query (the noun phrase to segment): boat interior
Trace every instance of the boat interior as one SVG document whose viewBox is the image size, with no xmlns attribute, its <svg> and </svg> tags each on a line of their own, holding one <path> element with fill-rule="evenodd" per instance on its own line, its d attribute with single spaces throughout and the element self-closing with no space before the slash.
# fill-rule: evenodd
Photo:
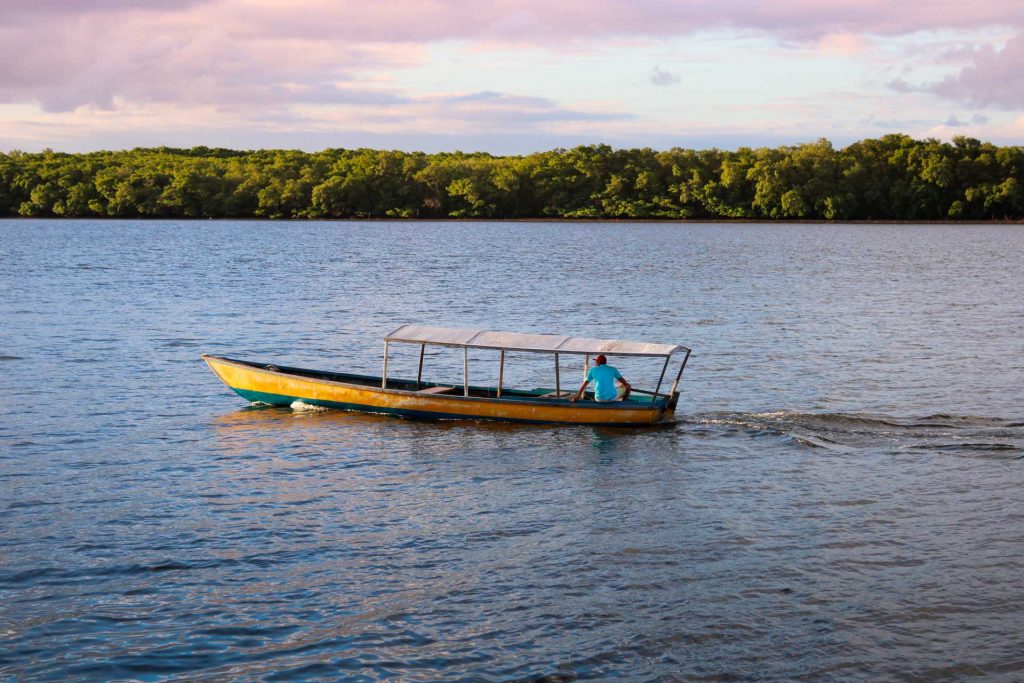
<svg viewBox="0 0 1024 683">
<path fill-rule="evenodd" d="M 316 380 L 322 380 L 377 388 L 381 388 L 381 377 L 324 371 L 224 358 L 225 360 L 259 369 L 263 369 Z M 570 398 L 578 387 L 563 388 L 559 394 L 554 388 L 537 388 L 526 390 L 503 387 L 499 398 L 496 387 L 468 385 L 468 397 L 536 401 L 566 400 Z M 437 395 L 448 395 L 459 397 L 464 396 L 464 387 L 460 384 L 444 384 L 394 378 L 388 377 L 386 389 Z M 633 388 L 628 399 L 616 403 L 622 406 L 650 406 L 654 401 L 653 393 Z M 583 401 L 594 402 L 592 391 L 586 391 Z M 666 400 L 663 393 L 659 400 Z"/>
</svg>

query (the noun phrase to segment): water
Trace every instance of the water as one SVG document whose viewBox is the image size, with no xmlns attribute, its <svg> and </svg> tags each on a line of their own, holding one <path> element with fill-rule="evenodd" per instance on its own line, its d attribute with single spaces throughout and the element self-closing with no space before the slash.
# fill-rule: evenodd
<svg viewBox="0 0 1024 683">
<path fill-rule="evenodd" d="M 1024 231 L 1014 226 L 897 226 L 580 224 L 0 221 L 0 680 L 785 680 L 1022 680 L 1024 669 Z M 218 382 L 197 357 L 206 352 L 320 368 L 379 373 L 383 335 L 405 322 L 679 342 L 694 347 L 675 428 L 632 430 L 419 422 L 343 413 L 249 407 Z M 523 387 L 551 384 L 550 362 L 517 357 L 509 371 Z M 438 352 L 428 357 L 428 371 L 458 376 L 462 356 Z M 641 388 L 658 376 L 648 365 L 613 361 Z M 495 371 L 494 357 L 475 354 L 476 381 Z M 414 367 L 414 352 L 391 359 L 396 376 Z"/>
</svg>

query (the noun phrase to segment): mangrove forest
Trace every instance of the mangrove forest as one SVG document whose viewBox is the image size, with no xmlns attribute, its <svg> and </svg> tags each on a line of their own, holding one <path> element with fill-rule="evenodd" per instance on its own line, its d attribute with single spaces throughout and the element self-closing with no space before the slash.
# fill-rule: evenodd
<svg viewBox="0 0 1024 683">
<path fill-rule="evenodd" d="M 485 153 L 427 153 L 357 149 L 239 151 L 202 147 L 179 149 L 162 147 L 74 154 L 51 151 L 0 153 L 0 215 L 34 217 L 271 218 L 471 218 L 847 220 L 1021 220 L 1024 216 L 1024 147 L 998 146 L 963 136 L 944 142 L 892 134 L 836 149 L 828 140 L 786 147 L 695 150 L 615 149 L 605 145 L 582 146 L 518 156 L 495 156 Z"/>
</svg>

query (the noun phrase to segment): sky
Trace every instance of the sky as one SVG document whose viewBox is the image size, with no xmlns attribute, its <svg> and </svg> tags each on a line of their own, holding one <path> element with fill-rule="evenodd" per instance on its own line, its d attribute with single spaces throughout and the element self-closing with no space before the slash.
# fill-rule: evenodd
<svg viewBox="0 0 1024 683">
<path fill-rule="evenodd" d="M 947 139 L 961 134 L 1001 144 L 1024 145 L 1024 0 L 632 0 L 0 0 L 0 151 L 53 149 L 70 152 L 154 146 L 319 149 L 336 147 L 518 154 L 602 142 L 616 147 L 697 148 L 772 147 L 829 138 L 836 146 L 891 133 Z"/>
</svg>

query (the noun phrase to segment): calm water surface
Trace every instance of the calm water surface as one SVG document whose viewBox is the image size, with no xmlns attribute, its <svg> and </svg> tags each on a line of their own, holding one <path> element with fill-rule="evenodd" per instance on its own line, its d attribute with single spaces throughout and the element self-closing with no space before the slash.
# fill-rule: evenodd
<svg viewBox="0 0 1024 683">
<path fill-rule="evenodd" d="M 1010 226 L 887 226 L 580 224 L 0 221 L 0 680 L 790 680 L 1021 681 L 1024 672 L 1024 229 Z M 418 422 L 353 414 L 250 407 L 222 386 L 197 358 L 205 352 L 312 367 L 379 373 L 383 335 L 405 322 L 678 342 L 694 347 L 675 427 L 642 431 Z M 551 384 L 549 361 L 515 357 L 512 381 L 527 387 Z M 428 357 L 428 372 L 457 379 L 462 356 L 438 352 Z M 651 366 L 621 362 L 625 375 L 643 388 L 658 378 Z M 493 356 L 474 355 L 475 382 L 497 371 Z M 392 360 L 395 374 L 414 374 L 415 351 Z"/>
</svg>

